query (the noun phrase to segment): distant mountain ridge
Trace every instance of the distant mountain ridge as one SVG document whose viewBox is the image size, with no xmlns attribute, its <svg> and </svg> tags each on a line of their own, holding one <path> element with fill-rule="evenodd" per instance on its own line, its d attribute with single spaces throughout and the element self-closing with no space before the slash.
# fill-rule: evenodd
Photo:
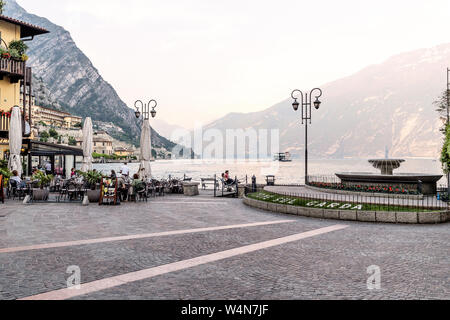
<svg viewBox="0 0 450 320">
<path fill-rule="evenodd" d="M 33 72 L 37 79 L 41 80 L 45 87 L 40 96 L 45 92 L 45 98 L 41 99 L 44 104 L 58 104 L 58 108 L 83 117 L 90 116 L 96 124 L 106 130 L 114 137 L 120 140 L 138 144 L 140 135 L 140 124 L 136 119 L 133 110 L 127 107 L 110 84 L 104 80 L 97 70 L 86 56 L 76 45 L 68 31 L 45 18 L 28 13 L 14 0 L 8 0 L 4 11 L 5 15 L 43 27 L 49 30 L 49 34 L 36 37 L 33 41 L 28 42 L 29 47 L 28 54 L 30 58 L 28 64 L 33 67 Z M 176 145 L 152 130 L 152 140 L 154 145 L 170 150 Z"/>
<path fill-rule="evenodd" d="M 312 121 L 309 131 L 309 151 L 311 156 L 319 158 L 372 157 L 384 157 L 386 145 L 389 149 L 391 157 L 423 157 L 438 158 L 442 142 L 442 136 L 438 129 L 443 125 L 432 103 L 446 90 L 445 72 L 450 63 L 450 44 L 444 44 L 433 48 L 423 49 L 397 55 L 380 64 L 370 66 L 351 76 L 320 86 L 323 90 L 322 105 L 319 111 L 313 110 Z M 294 154 L 302 155 L 304 148 L 304 128 L 301 124 L 301 113 L 293 111 L 291 98 L 262 111 L 244 114 L 232 113 L 209 124 L 205 129 L 212 128 L 223 130 L 241 128 L 280 129 L 280 147 L 282 151 L 289 151 Z M 287 97 L 293 88 L 286 91 Z"/>
</svg>

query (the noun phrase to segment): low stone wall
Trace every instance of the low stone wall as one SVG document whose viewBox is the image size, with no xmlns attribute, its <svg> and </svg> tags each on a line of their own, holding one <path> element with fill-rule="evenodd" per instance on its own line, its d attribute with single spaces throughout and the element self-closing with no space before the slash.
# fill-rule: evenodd
<svg viewBox="0 0 450 320">
<path fill-rule="evenodd" d="M 341 190 L 337 190 L 322 188 L 315 187 L 309 186 L 305 186 L 305 188 L 315 191 L 333 194 L 352 195 L 357 195 L 367 197 L 385 197 L 388 195 L 381 193 L 370 193 L 351 191 Z M 396 198 L 403 199 L 421 200 L 423 199 L 423 195 L 408 195 L 396 194 L 394 195 Z"/>
<path fill-rule="evenodd" d="M 445 211 L 437 212 L 390 212 L 382 211 L 378 212 L 374 211 L 361 211 L 339 210 L 330 210 L 278 204 L 252 199 L 244 197 L 244 203 L 248 206 L 255 208 L 278 213 L 288 214 L 314 218 L 367 222 L 390 223 L 413 224 L 435 224 L 444 223 L 450 220 L 450 212 Z"/>
</svg>

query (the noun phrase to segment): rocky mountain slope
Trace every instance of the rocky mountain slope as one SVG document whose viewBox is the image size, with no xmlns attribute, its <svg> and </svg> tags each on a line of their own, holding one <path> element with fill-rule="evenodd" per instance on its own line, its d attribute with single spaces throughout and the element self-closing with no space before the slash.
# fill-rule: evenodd
<svg viewBox="0 0 450 320">
<path fill-rule="evenodd" d="M 442 139 L 439 129 L 443 125 L 432 103 L 446 90 L 446 69 L 450 63 L 450 43 L 427 49 L 423 49 L 394 56 L 381 64 L 370 66 L 351 76 L 323 85 L 322 105 L 319 111 L 314 110 L 309 133 L 309 151 L 312 157 L 322 158 L 369 157 L 384 157 L 386 145 L 389 149 L 391 157 L 438 157 Z M 230 114 L 208 125 L 208 127 L 222 130 L 240 128 L 250 128 L 262 129 L 279 128 L 280 134 L 281 150 L 301 156 L 304 149 L 304 128 L 301 124 L 300 113 L 293 111 L 290 98 L 261 112 L 245 114 Z M 291 95 L 288 88 L 286 94 Z"/>
<path fill-rule="evenodd" d="M 45 18 L 28 13 L 14 0 L 8 0 L 4 11 L 4 15 L 28 22 L 46 28 L 51 33 L 37 37 L 27 44 L 30 46 L 28 53 L 30 57 L 29 65 L 33 67 L 34 74 L 45 87 L 40 91 L 41 100 L 37 97 L 38 102 L 52 105 L 55 101 L 61 109 L 83 117 L 90 116 L 98 126 L 120 140 L 139 144 L 140 125 L 136 120 L 133 110 L 127 107 L 110 84 L 105 81 L 91 62 L 77 46 L 68 31 Z M 169 151 L 176 145 L 153 131 L 153 143 L 158 146 L 163 146 Z M 41 93 L 45 91 L 46 95 Z"/>
</svg>

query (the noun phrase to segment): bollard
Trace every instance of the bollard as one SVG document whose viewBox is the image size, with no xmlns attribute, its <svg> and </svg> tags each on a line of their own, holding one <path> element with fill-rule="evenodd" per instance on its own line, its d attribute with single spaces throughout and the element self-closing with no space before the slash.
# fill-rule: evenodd
<svg viewBox="0 0 450 320">
<path fill-rule="evenodd" d="M 256 180 L 256 176 L 254 174 L 252 177 L 252 191 L 254 194 L 257 190 Z"/>
<path fill-rule="evenodd" d="M 89 204 L 89 200 L 87 195 L 85 195 L 83 199 L 82 206 L 88 206 Z"/>
</svg>

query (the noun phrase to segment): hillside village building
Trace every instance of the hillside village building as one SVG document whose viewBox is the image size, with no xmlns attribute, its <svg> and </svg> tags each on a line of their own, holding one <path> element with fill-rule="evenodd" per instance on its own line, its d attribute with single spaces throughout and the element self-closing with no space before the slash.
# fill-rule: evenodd
<svg viewBox="0 0 450 320">
<path fill-rule="evenodd" d="M 114 154 L 113 139 L 112 137 L 108 135 L 105 131 L 98 131 L 94 133 L 93 138 L 93 151 L 94 153 L 106 155 L 111 156 Z M 81 137 L 76 140 L 77 146 L 81 147 L 82 145 L 82 137 Z"/>
<path fill-rule="evenodd" d="M 80 127 L 83 119 L 82 118 L 63 111 L 36 105 L 35 102 L 35 97 L 33 94 L 31 97 L 31 112 L 34 124 L 42 123 L 48 126 L 54 126 L 67 129 L 74 129 Z M 20 100 L 20 105 L 23 109 L 23 97 Z M 29 98 L 27 95 L 26 101 L 26 105 L 29 105 Z"/>
</svg>

